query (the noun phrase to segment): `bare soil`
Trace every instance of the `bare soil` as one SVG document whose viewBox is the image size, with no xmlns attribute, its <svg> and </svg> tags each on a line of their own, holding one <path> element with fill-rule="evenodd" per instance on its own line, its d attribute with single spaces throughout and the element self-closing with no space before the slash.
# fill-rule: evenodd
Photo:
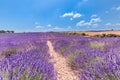
<svg viewBox="0 0 120 80">
<path fill-rule="evenodd" d="M 55 62 L 54 67 L 57 72 L 58 76 L 58 79 L 56 80 L 79 80 L 77 73 L 76 75 L 75 73 L 68 65 L 66 60 L 65 57 L 64 57 L 56 52 L 55 52 L 51 42 L 49 41 L 47 41 L 47 44 L 49 48 L 49 52 L 52 57 L 53 57 L 51 61 L 54 62 Z"/>
<path fill-rule="evenodd" d="M 88 34 L 89 36 L 93 36 L 99 34 L 115 34 L 120 35 L 120 30 L 108 30 L 104 31 L 75 31 L 75 33 L 81 34 L 82 33 Z M 69 32 L 69 33 L 73 33 L 73 32 Z"/>
</svg>

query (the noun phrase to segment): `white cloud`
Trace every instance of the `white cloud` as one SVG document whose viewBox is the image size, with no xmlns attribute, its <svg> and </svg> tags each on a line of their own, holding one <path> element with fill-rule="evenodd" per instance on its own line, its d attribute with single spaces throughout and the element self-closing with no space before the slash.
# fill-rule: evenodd
<svg viewBox="0 0 120 80">
<path fill-rule="evenodd" d="M 97 17 L 95 18 L 91 18 L 90 21 L 86 22 L 87 21 L 83 20 L 77 23 L 76 26 L 80 27 L 83 26 L 87 26 L 87 27 L 91 26 L 95 28 L 96 27 L 97 27 L 99 22 L 101 22 L 101 19 Z"/>
<path fill-rule="evenodd" d="M 92 18 L 97 17 L 97 16 L 98 15 L 94 14 L 91 16 Z"/>
<path fill-rule="evenodd" d="M 35 26 L 34 30 L 35 29 L 37 31 L 43 31 L 41 32 L 50 31 L 68 31 L 72 30 L 72 27 L 71 26 L 63 27 L 57 26 L 53 26 L 50 24 L 49 24 L 45 26 L 43 26 L 39 24 L 40 25 Z"/>
<path fill-rule="evenodd" d="M 41 24 L 39 22 L 35 22 L 36 25 Z"/>
<path fill-rule="evenodd" d="M 71 22 L 73 19 L 74 18 L 70 18 Z"/>
<path fill-rule="evenodd" d="M 66 17 L 70 17 L 74 15 L 74 13 L 72 12 L 68 13 L 64 13 L 61 17 L 64 17 L 62 18 Z"/>
<path fill-rule="evenodd" d="M 104 25 L 108 27 L 108 26 L 112 27 L 110 26 L 115 27 L 119 27 L 120 25 L 120 23 L 111 23 L 109 22 Z"/>
<path fill-rule="evenodd" d="M 99 18 L 92 18 L 90 21 L 90 23 L 96 23 L 101 22 L 101 19 Z"/>
<path fill-rule="evenodd" d="M 108 26 L 111 26 L 113 24 L 109 22 L 104 25 Z"/>
<path fill-rule="evenodd" d="M 57 26 L 51 29 L 59 31 L 61 31 L 65 29 Z"/>
<path fill-rule="evenodd" d="M 80 26 L 78 27 L 83 26 L 91 26 L 91 23 L 89 22 L 87 22 L 84 20 L 81 21 L 76 24 L 76 26 Z"/>
<path fill-rule="evenodd" d="M 71 12 L 69 13 L 64 13 L 61 17 L 65 18 L 66 17 L 71 17 L 70 20 L 73 20 L 74 18 L 78 18 L 82 16 L 82 14 L 78 13 Z"/>
<path fill-rule="evenodd" d="M 81 14 L 77 13 L 76 12 L 73 16 L 73 18 L 78 18 L 82 16 Z"/>
<path fill-rule="evenodd" d="M 120 23 L 116 23 L 116 26 L 120 26 Z"/>
<path fill-rule="evenodd" d="M 111 9 L 113 10 L 120 11 L 120 6 L 116 6 L 118 7 L 112 7 Z"/>
<path fill-rule="evenodd" d="M 120 11 L 120 6 L 116 7 L 116 10 L 119 11 Z"/>
<path fill-rule="evenodd" d="M 43 29 L 44 27 L 40 25 L 35 26 L 36 29 Z"/>
<path fill-rule="evenodd" d="M 52 27 L 52 25 L 50 24 L 48 24 L 47 27 Z"/>
</svg>

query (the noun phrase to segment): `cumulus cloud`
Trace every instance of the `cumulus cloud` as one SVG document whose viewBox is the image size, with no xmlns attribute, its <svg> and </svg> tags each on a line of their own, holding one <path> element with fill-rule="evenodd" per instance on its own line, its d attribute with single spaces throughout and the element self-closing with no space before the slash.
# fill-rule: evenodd
<svg viewBox="0 0 120 80">
<path fill-rule="evenodd" d="M 109 22 L 104 25 L 107 27 L 111 26 L 110 27 L 112 26 L 113 27 L 120 27 L 120 23 L 113 23 Z"/>
<path fill-rule="evenodd" d="M 96 23 L 101 22 L 101 19 L 99 18 L 92 18 L 90 21 L 90 23 Z"/>
<path fill-rule="evenodd" d="M 35 26 L 36 29 L 43 29 L 44 27 L 40 25 Z"/>
<path fill-rule="evenodd" d="M 91 26 L 91 23 L 89 22 L 87 22 L 84 20 L 81 21 L 76 24 L 76 26 L 80 26 L 78 27 L 83 26 Z"/>
<path fill-rule="evenodd" d="M 78 18 L 82 16 L 82 15 L 78 13 L 74 13 L 73 18 Z"/>
<path fill-rule="evenodd" d="M 75 14 L 72 12 L 68 13 L 64 13 L 61 17 L 64 17 L 62 18 L 67 17 L 71 17 Z"/>
<path fill-rule="evenodd" d="M 44 31 L 68 31 L 72 30 L 72 27 L 70 26 L 62 27 L 58 26 L 54 26 L 50 24 L 49 24 L 45 26 L 38 24 L 37 24 L 34 29 Z"/>
<path fill-rule="evenodd" d="M 120 6 L 116 7 L 116 10 L 119 11 L 120 11 Z"/>
<path fill-rule="evenodd" d="M 108 26 L 111 26 L 113 24 L 109 22 L 104 25 Z"/>
<path fill-rule="evenodd" d="M 88 26 L 97 27 L 99 22 L 101 22 L 101 19 L 98 17 L 93 17 L 95 18 L 91 18 L 90 21 L 86 22 L 88 21 L 82 20 L 75 25 L 79 27 L 83 26 L 87 26 L 90 27 Z"/>
<path fill-rule="evenodd" d="M 47 27 L 52 27 L 52 25 L 50 24 L 48 24 Z"/>
<path fill-rule="evenodd" d="M 36 21 L 35 24 L 35 28 L 38 29 L 43 29 L 45 27 L 41 25 L 40 24 L 40 23 Z"/>
<path fill-rule="evenodd" d="M 118 7 L 112 7 L 113 10 L 120 11 L 120 6 L 116 6 Z"/>
<path fill-rule="evenodd" d="M 66 17 L 71 17 L 70 20 L 73 20 L 74 18 L 78 18 L 82 16 L 82 14 L 73 12 L 69 12 L 71 13 L 64 13 L 61 17 L 65 18 Z"/>
</svg>

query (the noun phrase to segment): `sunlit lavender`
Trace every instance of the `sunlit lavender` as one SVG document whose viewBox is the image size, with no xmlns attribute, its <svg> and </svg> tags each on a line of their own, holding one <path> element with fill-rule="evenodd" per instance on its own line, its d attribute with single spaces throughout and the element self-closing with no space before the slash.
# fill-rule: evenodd
<svg viewBox="0 0 120 80">
<path fill-rule="evenodd" d="M 5 35 L 0 35 L 0 37 L 2 37 L 0 41 L 0 50 L 1 55 L 0 68 L 0 80 L 57 80 L 57 75 L 55 70 L 54 69 L 53 63 L 49 61 L 51 58 L 51 57 L 48 52 L 48 46 L 46 44 L 46 38 L 47 40 L 46 34 L 3 34 Z"/>
<path fill-rule="evenodd" d="M 57 52 L 61 55 L 67 59 L 67 64 L 72 68 L 70 69 L 76 70 L 79 74 L 79 76 L 78 76 L 80 80 L 120 80 L 120 39 L 119 37 L 113 38 L 100 38 L 86 37 L 69 35 L 56 33 L 24 33 L 20 34 L 0 34 L 0 51 L 1 55 L 0 62 L 0 80 L 57 80 L 57 75 L 58 75 L 54 68 L 54 63 L 49 60 L 52 58 L 49 54 L 49 49 L 46 43 L 48 40 L 51 41 L 56 52 Z"/>
<path fill-rule="evenodd" d="M 71 36 L 64 38 L 64 35 L 63 38 L 57 38 L 53 43 L 53 45 L 56 51 L 64 56 L 67 60 L 70 67 L 74 70 L 78 71 L 80 73 L 79 76 L 80 80 L 120 80 L 120 42 L 119 44 L 120 39 L 119 37 L 117 38 L 101 38 L 83 37 L 79 37 Z"/>
</svg>

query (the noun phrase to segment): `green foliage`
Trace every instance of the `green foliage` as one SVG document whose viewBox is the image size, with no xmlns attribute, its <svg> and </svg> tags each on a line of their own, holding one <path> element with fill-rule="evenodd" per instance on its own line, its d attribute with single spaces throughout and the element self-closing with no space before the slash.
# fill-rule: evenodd
<svg viewBox="0 0 120 80">
<path fill-rule="evenodd" d="M 71 68 L 74 68 L 75 64 L 74 66 L 73 61 L 77 58 L 79 54 L 82 54 L 82 51 L 80 50 L 72 50 L 71 52 L 71 49 L 68 53 L 70 54 L 67 56 L 67 62 L 70 67 L 71 65 Z"/>
<path fill-rule="evenodd" d="M 104 43 L 98 42 L 90 42 L 88 45 L 93 48 L 97 48 L 102 49 L 104 48 Z"/>
<path fill-rule="evenodd" d="M 84 33 L 82 33 L 79 35 L 86 36 L 88 35 Z"/>
<path fill-rule="evenodd" d="M 74 53 L 70 53 L 67 57 L 67 62 L 69 66 L 73 67 L 74 66 L 73 61 L 77 58 L 78 54 L 79 53 L 72 54 Z"/>
<path fill-rule="evenodd" d="M 14 31 L 13 30 L 9 31 L 11 30 L 4 31 L 6 30 L 0 30 L 0 33 L 14 33 Z"/>
<path fill-rule="evenodd" d="M 28 77 L 29 71 L 30 71 L 30 67 L 29 67 L 23 72 L 23 76 L 20 77 L 20 80 L 44 80 L 43 76 L 39 73 L 35 70 L 37 69 L 32 69 L 34 70 L 32 71 L 37 73 L 34 75 L 32 75 Z"/>
<path fill-rule="evenodd" d="M 89 36 L 85 33 L 81 33 L 73 32 L 68 33 L 70 32 L 66 33 L 68 32 L 62 34 L 74 35 L 79 36 Z"/>
<path fill-rule="evenodd" d="M 23 74 L 21 75 L 19 75 L 19 73 L 22 74 L 19 72 L 20 68 L 21 67 L 16 67 L 15 69 L 14 67 L 13 73 L 14 76 L 13 77 L 15 80 L 17 79 L 14 77 L 15 75 L 16 77 L 16 74 L 20 76 L 16 78 L 19 79 L 17 80 L 44 80 L 44 78 L 39 72 L 38 74 L 36 70 L 36 75 L 35 75 L 28 77 L 30 69 L 29 67 L 21 73 Z M 3 78 L 6 80 L 9 80 L 10 79 L 10 75 L 8 71 L 8 69 L 6 72 L 1 75 L 5 75 L 4 76 Z M 35 70 L 34 69 L 34 71 L 35 71 Z M 1 71 L 1 73 L 2 73 L 2 72 Z"/>
<path fill-rule="evenodd" d="M 66 50 L 69 46 L 64 46 L 61 48 L 60 49 L 59 53 L 61 53 L 63 55 Z"/>
<path fill-rule="evenodd" d="M 120 37 L 120 35 L 114 34 L 98 34 L 93 36 L 94 37 L 102 37 L 100 38 L 109 37 Z"/>
</svg>

